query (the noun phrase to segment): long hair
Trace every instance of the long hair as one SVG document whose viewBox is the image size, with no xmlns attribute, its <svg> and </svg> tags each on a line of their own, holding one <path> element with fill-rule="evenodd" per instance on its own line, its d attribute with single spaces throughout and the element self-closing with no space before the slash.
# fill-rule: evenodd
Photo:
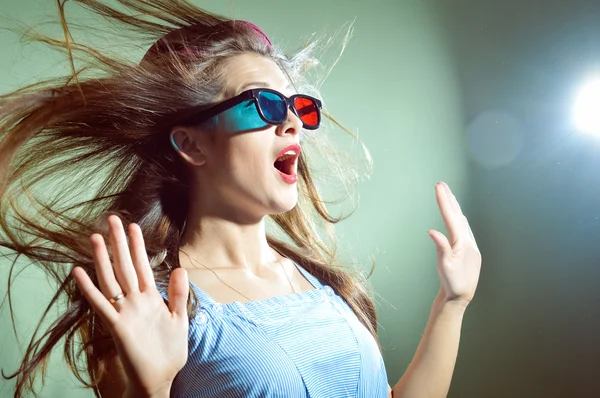
<svg viewBox="0 0 600 398">
<path fill-rule="evenodd" d="M 178 254 L 188 206 L 189 170 L 169 143 L 170 114 L 197 105 L 210 105 L 223 88 L 222 66 L 230 57 L 244 53 L 255 53 L 275 61 L 294 83 L 302 84 L 307 66 L 313 63 L 310 44 L 289 56 L 272 46 L 251 26 L 208 13 L 184 1 L 160 0 L 117 0 L 127 10 L 119 10 L 99 0 L 73 0 L 144 39 L 154 42 L 170 33 L 172 38 L 140 63 L 114 56 L 107 56 L 98 50 L 74 41 L 65 17 L 64 2 L 57 0 L 64 32 L 64 41 L 37 34 L 34 39 L 66 51 L 73 72 L 67 76 L 36 83 L 0 97 L 0 245 L 16 254 L 10 270 L 8 298 L 12 315 L 10 287 L 17 258 L 23 256 L 46 272 L 57 288 L 29 343 L 19 368 L 5 378 L 16 378 L 15 398 L 29 391 L 35 393 L 33 385 L 37 372 L 44 374 L 51 350 L 64 338 L 64 356 L 75 376 L 99 396 L 97 386 L 105 371 L 104 360 L 116 352 L 110 333 L 95 314 L 70 274 L 75 266 L 83 267 L 98 287 L 89 235 L 99 232 L 107 237 L 107 214 L 118 214 L 125 222 L 140 224 L 157 284 L 167 286 L 171 271 L 179 266 Z M 341 219 L 330 215 L 317 189 L 309 163 L 310 151 L 303 151 L 298 164 L 299 202 L 292 211 L 272 216 L 268 243 L 277 251 L 300 265 L 335 290 L 348 303 L 364 326 L 377 338 L 377 324 L 374 304 L 360 276 L 341 264 L 337 257 L 334 236 L 323 232 Z M 39 330 L 54 306 L 63 303 L 67 306 L 45 331 Z M 191 294 L 188 308 L 191 317 L 197 309 L 197 299 Z M 306 138 L 320 150 L 321 137 Z M 78 366 L 82 354 L 85 367 Z M 185 30 L 186 35 L 172 35 Z M 334 164 L 330 170 L 341 168 Z"/>
</svg>

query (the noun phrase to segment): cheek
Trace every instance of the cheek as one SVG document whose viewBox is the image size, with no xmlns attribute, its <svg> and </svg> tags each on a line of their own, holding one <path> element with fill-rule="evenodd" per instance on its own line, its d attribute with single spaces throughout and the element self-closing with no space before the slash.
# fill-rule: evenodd
<svg viewBox="0 0 600 398">
<path fill-rule="evenodd" d="M 221 182 L 227 184 L 232 183 L 236 185 L 256 184 L 257 180 L 262 178 L 274 161 L 271 148 L 273 144 L 271 138 L 275 136 L 271 128 L 261 131 L 230 136 L 221 135 L 217 141 L 211 152 L 213 171 Z"/>
<path fill-rule="evenodd" d="M 254 184 L 259 177 L 267 171 L 269 153 L 264 143 L 258 140 L 248 139 L 243 139 L 236 143 L 235 147 L 232 148 L 230 162 L 233 171 L 248 183 Z M 245 138 L 250 138 L 248 134 Z"/>
</svg>

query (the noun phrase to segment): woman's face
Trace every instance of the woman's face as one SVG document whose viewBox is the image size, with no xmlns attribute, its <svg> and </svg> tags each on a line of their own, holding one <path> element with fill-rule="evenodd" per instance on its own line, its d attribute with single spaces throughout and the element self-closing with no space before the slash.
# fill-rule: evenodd
<svg viewBox="0 0 600 398">
<path fill-rule="evenodd" d="M 197 161 L 193 163 L 199 186 L 198 193 L 203 212 L 223 215 L 250 220 L 259 219 L 269 214 L 275 214 L 288 211 L 296 205 L 298 198 L 296 176 L 299 151 L 299 134 L 303 124 L 289 109 L 287 118 L 281 125 L 269 125 L 261 120 L 254 105 L 244 102 L 216 116 L 209 131 L 188 131 L 188 146 L 192 141 L 197 148 Z M 218 101 L 227 100 L 251 88 L 271 88 L 287 96 L 291 95 L 289 83 L 284 74 L 274 62 L 258 55 L 249 53 L 232 57 L 225 66 L 225 87 Z"/>
</svg>

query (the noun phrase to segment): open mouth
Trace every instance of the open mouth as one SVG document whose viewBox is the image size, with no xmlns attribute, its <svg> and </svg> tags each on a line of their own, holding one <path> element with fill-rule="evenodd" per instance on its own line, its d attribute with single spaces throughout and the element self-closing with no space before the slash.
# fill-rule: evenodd
<svg viewBox="0 0 600 398">
<path fill-rule="evenodd" d="M 288 176 L 295 176 L 297 172 L 297 160 L 300 154 L 300 147 L 297 145 L 292 145 L 282 150 L 276 159 L 274 163 L 275 168 L 280 174 Z"/>
<path fill-rule="evenodd" d="M 287 154 L 282 156 L 281 156 L 275 161 L 274 166 L 277 170 L 284 174 L 289 175 L 295 175 L 295 166 L 297 158 L 297 154 Z"/>
</svg>

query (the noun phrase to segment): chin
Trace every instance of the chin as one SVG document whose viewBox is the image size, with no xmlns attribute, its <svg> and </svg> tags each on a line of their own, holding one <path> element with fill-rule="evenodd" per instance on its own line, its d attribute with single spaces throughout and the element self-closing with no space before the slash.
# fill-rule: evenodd
<svg viewBox="0 0 600 398">
<path fill-rule="evenodd" d="M 274 204 L 271 214 L 282 214 L 287 212 L 293 209 L 298 203 L 298 196 L 296 195 L 295 194 L 293 198 L 284 198 L 282 197 L 278 198 L 277 203 Z"/>
</svg>

